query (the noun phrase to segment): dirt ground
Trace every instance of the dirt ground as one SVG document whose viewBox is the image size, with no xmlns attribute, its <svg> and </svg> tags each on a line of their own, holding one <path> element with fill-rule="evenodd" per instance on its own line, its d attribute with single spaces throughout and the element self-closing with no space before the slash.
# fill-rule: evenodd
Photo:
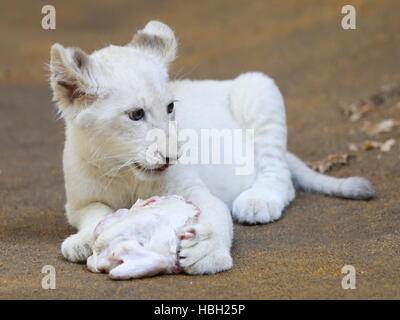
<svg viewBox="0 0 400 320">
<path fill-rule="evenodd" d="M 289 135 L 289 149 L 307 160 L 319 160 L 333 153 L 349 153 L 348 143 L 360 145 L 369 137 L 358 128 L 363 120 L 374 122 L 390 118 L 400 120 L 399 96 L 373 108 L 363 119 L 352 123 L 340 111 L 340 106 L 374 94 L 383 84 L 400 83 L 400 2 L 395 0 L 366 0 L 352 1 L 357 11 L 357 30 L 343 30 L 340 25 L 342 6 L 350 1 L 231 1 L 103 1 L 53 1 L 57 11 L 56 30 L 42 30 L 41 25 L 41 8 L 50 1 L 9 1 L 2 10 L 0 26 L 0 299 L 164 299 L 367 299 L 400 298 L 400 165 L 400 127 L 372 138 L 381 142 L 393 137 L 397 142 L 389 153 L 382 153 L 378 150 L 351 152 L 354 156 L 348 165 L 332 170 L 334 176 L 360 175 L 368 177 L 376 187 L 376 199 L 369 201 L 353 201 L 300 192 L 279 221 L 267 225 L 247 226 L 237 225 L 232 252 L 234 260 L 234 269 L 216 275 L 198 276 L 178 275 L 131 281 L 115 282 L 103 274 L 92 274 L 82 265 L 67 262 L 61 257 L 60 248 L 62 240 L 75 231 L 67 225 L 63 207 L 65 200 L 62 169 L 63 123 L 58 121 L 47 82 L 46 67 L 51 43 L 58 42 L 66 46 L 79 46 L 87 52 L 111 43 L 121 45 L 128 42 L 136 30 L 152 19 L 158 19 L 172 26 L 180 40 L 180 58 L 173 64 L 171 77 L 209 78 L 224 79 L 251 70 L 263 71 L 273 77 L 281 88 L 287 104 Z M 344 265 L 353 265 L 356 270 L 356 290 L 343 290 L 341 269 Z M 56 270 L 56 290 L 42 290 L 42 268 L 52 264 Z"/>
</svg>

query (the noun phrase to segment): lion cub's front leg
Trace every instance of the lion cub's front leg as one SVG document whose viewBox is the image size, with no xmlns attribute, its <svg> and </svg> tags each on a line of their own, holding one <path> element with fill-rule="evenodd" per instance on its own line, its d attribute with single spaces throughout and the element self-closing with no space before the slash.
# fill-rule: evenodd
<svg viewBox="0 0 400 320">
<path fill-rule="evenodd" d="M 191 201 L 201 209 L 201 213 L 197 224 L 193 226 L 189 226 L 184 229 L 185 234 L 192 234 L 192 236 L 182 239 L 179 254 L 179 262 L 184 271 L 189 274 L 206 274 L 215 273 L 230 269 L 232 266 L 232 260 L 230 252 L 233 234 L 233 225 L 231 215 L 229 210 L 225 203 L 212 195 L 203 183 L 198 181 L 194 183 L 193 178 L 185 177 L 187 178 L 179 178 L 180 182 L 180 187 L 168 192 L 183 195 L 187 200 Z"/>
<path fill-rule="evenodd" d="M 102 203 L 94 202 L 75 211 L 67 213 L 70 223 L 78 228 L 78 232 L 66 238 L 62 244 L 61 249 L 63 256 L 68 260 L 74 262 L 86 262 L 87 258 L 92 254 L 91 243 L 93 235 L 93 232 L 98 223 L 107 215 L 115 211 Z"/>
<path fill-rule="evenodd" d="M 189 237 L 186 239 L 182 239 L 179 254 L 179 261 L 180 265 L 186 273 L 193 274 L 204 274 L 215 273 L 230 269 L 232 266 L 232 259 L 230 253 L 231 244 L 233 231 L 231 215 L 226 205 L 216 197 L 212 196 L 206 188 L 192 189 L 192 193 L 186 197 L 200 208 L 202 213 L 200 214 L 199 223 L 193 226 L 187 226 L 184 233 L 192 233 L 194 237 Z"/>
</svg>

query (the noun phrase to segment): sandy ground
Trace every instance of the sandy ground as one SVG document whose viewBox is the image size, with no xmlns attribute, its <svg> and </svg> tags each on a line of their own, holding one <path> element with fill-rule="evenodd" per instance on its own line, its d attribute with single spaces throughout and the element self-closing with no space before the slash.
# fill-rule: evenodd
<svg viewBox="0 0 400 320">
<path fill-rule="evenodd" d="M 357 30 L 344 30 L 340 27 L 341 7 L 348 1 L 222 1 L 204 0 L 195 2 L 167 1 L 135 1 L 105 1 L 56 1 L 57 29 L 50 31 L 41 30 L 41 8 L 48 1 L 28 1 L 8 2 L 1 14 L 0 27 L 0 298 L 44 299 L 197 299 L 269 299 L 400 298 L 400 205 L 399 128 L 374 138 L 380 141 L 395 137 L 397 143 L 388 154 L 383 154 L 377 150 L 356 152 L 350 163 L 331 172 L 335 176 L 362 175 L 370 178 L 376 188 L 376 199 L 366 202 L 338 199 L 300 192 L 279 221 L 268 225 L 248 226 L 237 225 L 233 248 L 234 266 L 232 270 L 215 275 L 201 276 L 163 276 L 134 281 L 114 282 L 105 275 L 88 273 L 85 266 L 66 262 L 59 253 L 62 240 L 74 231 L 66 222 L 63 207 L 65 200 L 61 162 L 63 143 L 63 122 L 57 120 L 47 83 L 45 66 L 51 44 L 57 41 L 67 46 L 79 46 L 89 52 L 109 43 L 123 44 L 129 41 L 135 31 L 151 19 L 159 19 L 173 26 L 180 40 L 180 58 L 173 64 L 172 77 L 210 78 L 224 79 L 251 70 L 260 70 L 274 77 L 281 88 L 287 104 L 289 135 L 289 149 L 307 160 L 319 160 L 333 153 L 346 153 L 350 142 L 360 144 L 368 137 L 339 111 L 340 102 L 348 103 L 373 94 L 384 84 L 400 82 L 400 36 L 400 1 L 353 1 L 357 9 Z M 400 108 L 396 106 L 400 99 L 396 97 L 375 108 L 364 118 L 372 122 L 390 118 L 400 120 Z M 43 265 L 54 265 L 57 273 L 57 290 L 41 289 Z M 341 268 L 345 265 L 353 265 L 357 272 L 356 290 L 343 290 Z"/>
</svg>

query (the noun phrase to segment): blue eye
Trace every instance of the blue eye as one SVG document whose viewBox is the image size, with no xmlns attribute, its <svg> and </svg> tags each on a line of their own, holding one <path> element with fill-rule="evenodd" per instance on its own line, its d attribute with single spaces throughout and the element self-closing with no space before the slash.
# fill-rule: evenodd
<svg viewBox="0 0 400 320">
<path fill-rule="evenodd" d="M 128 115 L 131 120 L 136 121 L 141 120 L 144 116 L 144 110 L 142 109 L 137 109 L 137 110 L 129 112 Z"/>
</svg>

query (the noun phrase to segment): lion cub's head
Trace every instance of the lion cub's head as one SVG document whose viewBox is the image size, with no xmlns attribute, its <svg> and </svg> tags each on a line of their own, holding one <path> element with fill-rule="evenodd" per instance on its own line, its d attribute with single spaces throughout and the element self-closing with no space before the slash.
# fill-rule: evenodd
<svg viewBox="0 0 400 320">
<path fill-rule="evenodd" d="M 177 41 L 172 30 L 168 26 L 156 21 L 150 21 L 143 30 L 139 30 L 127 46 L 108 46 L 89 55 L 77 48 L 65 48 L 59 44 L 54 44 L 51 49 L 50 80 L 54 99 L 57 103 L 60 112 L 66 123 L 68 140 L 68 130 L 73 131 L 82 141 L 78 142 L 85 148 L 87 160 L 114 173 L 124 168 L 144 179 L 160 175 L 168 166 L 169 161 L 177 159 L 177 152 L 172 152 L 162 143 L 158 143 L 153 150 L 149 161 L 149 147 L 155 143 L 146 138 L 151 129 L 163 130 L 168 138 L 169 121 L 174 120 L 174 97 L 168 86 L 168 65 L 175 59 L 177 52 Z"/>
</svg>

